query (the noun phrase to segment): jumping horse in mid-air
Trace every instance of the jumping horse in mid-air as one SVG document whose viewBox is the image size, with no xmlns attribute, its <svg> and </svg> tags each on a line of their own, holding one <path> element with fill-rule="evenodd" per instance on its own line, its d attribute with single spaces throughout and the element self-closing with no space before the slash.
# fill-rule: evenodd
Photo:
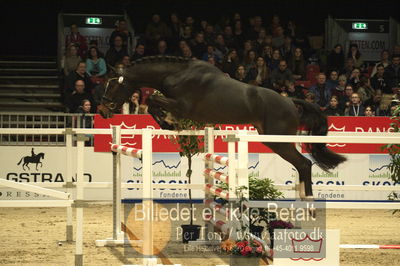
<svg viewBox="0 0 400 266">
<path fill-rule="evenodd" d="M 317 107 L 303 100 L 285 97 L 272 90 L 240 82 L 227 76 L 216 67 L 204 61 L 175 57 L 164 56 L 162 57 L 149 57 L 137 60 L 131 67 L 127 68 L 124 74 L 109 81 L 99 109 L 100 114 L 106 118 L 119 111 L 124 103 L 134 91 L 142 87 L 149 87 L 157 89 L 163 95 L 153 95 L 148 98 L 149 112 L 156 106 L 172 114 L 177 118 L 185 118 L 200 122 L 218 124 L 253 124 L 259 134 L 282 135 L 295 135 L 300 125 L 312 135 L 326 135 L 328 130 L 327 118 Z M 301 154 L 292 143 L 263 143 L 295 167 L 299 173 L 300 183 L 300 195 L 301 199 L 313 200 L 311 174 L 312 162 Z M 346 160 L 343 156 L 333 152 L 327 148 L 325 143 L 313 143 L 306 145 L 308 151 L 321 169 L 328 171 Z"/>
</svg>

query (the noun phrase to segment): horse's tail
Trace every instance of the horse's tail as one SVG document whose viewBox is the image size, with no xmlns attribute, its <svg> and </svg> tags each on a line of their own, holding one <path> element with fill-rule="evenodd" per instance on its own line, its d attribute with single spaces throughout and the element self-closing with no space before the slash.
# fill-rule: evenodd
<svg viewBox="0 0 400 266">
<path fill-rule="evenodd" d="M 308 135 L 327 135 L 328 129 L 327 117 L 320 111 L 318 107 L 314 105 L 303 100 L 297 99 L 293 99 L 293 102 L 297 105 L 301 107 L 300 116 L 300 125 L 307 127 L 304 129 L 308 130 Z M 345 157 L 332 151 L 326 147 L 326 143 L 307 143 L 306 146 L 307 151 L 311 154 L 315 161 L 318 166 L 325 171 L 330 171 L 328 170 L 334 168 L 342 162 L 346 161 Z"/>
<path fill-rule="evenodd" d="M 25 157 L 22 157 L 20 161 L 19 161 L 17 165 L 20 165 L 23 160 Z"/>
</svg>

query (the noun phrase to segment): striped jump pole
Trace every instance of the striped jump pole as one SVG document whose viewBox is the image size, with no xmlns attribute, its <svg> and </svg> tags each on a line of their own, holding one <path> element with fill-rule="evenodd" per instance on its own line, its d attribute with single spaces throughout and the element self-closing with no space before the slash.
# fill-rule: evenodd
<svg viewBox="0 0 400 266">
<path fill-rule="evenodd" d="M 225 175 L 224 173 L 220 172 L 219 172 L 208 168 L 204 170 L 204 175 L 218 180 L 225 183 L 229 183 L 229 176 Z"/>
<path fill-rule="evenodd" d="M 205 160 L 214 162 L 225 166 L 229 166 L 229 161 L 228 157 L 223 156 L 210 153 L 206 153 L 204 158 Z"/>
<path fill-rule="evenodd" d="M 205 184 L 205 190 L 210 193 L 216 196 L 218 196 L 226 200 L 229 200 L 229 192 L 226 191 L 222 189 L 217 187 L 210 184 Z"/>
<path fill-rule="evenodd" d="M 366 244 L 340 244 L 339 247 L 345 249 L 400 249 L 400 245 L 384 245 Z"/>
<path fill-rule="evenodd" d="M 132 148 L 116 144 L 112 144 L 111 146 L 111 150 L 114 152 L 129 156 L 134 157 L 140 159 L 142 158 L 142 150 L 140 149 Z"/>
<path fill-rule="evenodd" d="M 216 211 L 220 213 L 226 217 L 229 217 L 230 213 L 229 209 L 227 209 L 222 205 L 214 201 L 214 200 L 209 199 L 204 201 L 205 205 Z"/>
</svg>

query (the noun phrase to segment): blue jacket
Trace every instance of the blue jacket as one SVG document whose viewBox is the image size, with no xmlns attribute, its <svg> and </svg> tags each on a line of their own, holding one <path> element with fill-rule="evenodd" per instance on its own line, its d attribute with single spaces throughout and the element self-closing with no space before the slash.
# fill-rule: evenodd
<svg viewBox="0 0 400 266">
<path fill-rule="evenodd" d="M 87 59 L 86 62 L 86 72 L 87 72 L 89 76 L 95 75 L 102 76 L 106 74 L 107 73 L 107 69 L 105 61 L 103 58 L 98 58 L 97 63 L 94 63 L 94 61 L 90 59 Z"/>
<path fill-rule="evenodd" d="M 332 93 L 332 88 L 326 83 L 325 82 L 323 91 L 325 99 L 325 100 L 326 101 L 322 102 L 320 91 L 318 87 L 318 84 L 316 84 L 310 87 L 309 91 L 315 94 L 315 103 L 316 103 L 321 107 L 328 107 L 330 102 L 330 100 Z"/>
</svg>

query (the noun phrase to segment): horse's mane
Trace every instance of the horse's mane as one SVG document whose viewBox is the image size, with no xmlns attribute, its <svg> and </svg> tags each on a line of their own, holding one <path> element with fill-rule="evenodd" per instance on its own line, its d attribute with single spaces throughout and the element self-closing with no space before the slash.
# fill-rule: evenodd
<svg viewBox="0 0 400 266">
<path fill-rule="evenodd" d="M 188 62 L 193 60 L 194 59 L 184 57 L 176 56 L 164 56 L 160 55 L 158 56 L 147 56 L 136 60 L 132 62 L 133 65 L 138 64 L 157 63 L 168 63 L 166 62 L 175 63 L 188 63 Z"/>
</svg>

